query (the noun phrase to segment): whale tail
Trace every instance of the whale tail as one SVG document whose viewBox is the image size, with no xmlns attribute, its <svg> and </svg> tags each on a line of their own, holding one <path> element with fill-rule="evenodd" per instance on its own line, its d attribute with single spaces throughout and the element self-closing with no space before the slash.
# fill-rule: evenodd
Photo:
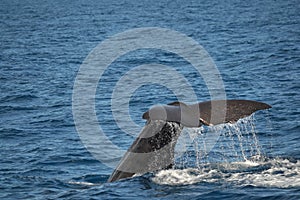
<svg viewBox="0 0 300 200">
<path fill-rule="evenodd" d="M 142 115 L 143 119 L 160 120 L 176 122 L 180 123 L 188 127 L 199 127 L 202 125 L 215 125 L 225 123 L 233 123 L 237 121 L 242 118 L 246 117 L 257 111 L 271 108 L 271 106 L 265 103 L 255 101 L 247 100 L 215 100 L 213 101 L 208 101 L 190 105 L 180 102 L 173 102 L 166 105 L 160 106 L 155 106 L 151 108 Z"/>
<path fill-rule="evenodd" d="M 190 105 L 180 102 L 174 102 L 164 105 L 154 106 L 144 113 L 142 117 L 148 121 L 139 135 L 125 154 L 116 168 L 108 180 L 110 182 L 125 178 L 129 178 L 136 174 L 141 174 L 171 167 L 174 161 L 174 151 L 177 140 L 184 126 L 191 127 L 199 127 L 203 125 L 210 126 L 225 123 L 234 123 L 240 119 L 248 116 L 257 111 L 271 108 L 271 106 L 265 103 L 247 100 L 217 100 L 213 101 L 208 101 Z"/>
</svg>

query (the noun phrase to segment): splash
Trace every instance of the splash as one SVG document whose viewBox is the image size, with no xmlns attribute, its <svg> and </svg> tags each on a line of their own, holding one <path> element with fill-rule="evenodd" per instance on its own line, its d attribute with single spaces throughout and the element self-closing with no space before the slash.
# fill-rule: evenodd
<svg viewBox="0 0 300 200">
<path fill-rule="evenodd" d="M 278 158 L 263 162 L 253 162 L 249 161 L 241 162 L 235 162 L 228 164 L 211 165 L 211 164 L 204 165 L 201 169 L 197 168 L 177 169 L 164 170 L 157 173 L 152 179 L 156 184 L 179 185 L 186 185 L 198 183 L 216 183 L 225 185 L 232 184 L 240 187 L 249 186 L 249 185 L 258 187 L 270 187 L 289 188 L 300 187 L 300 161 L 293 162 L 287 159 L 282 159 Z"/>
<path fill-rule="evenodd" d="M 203 127 L 195 129 L 186 129 L 181 138 L 176 149 L 176 165 L 174 169 L 160 171 L 153 177 L 153 181 L 158 184 L 179 185 L 193 184 L 202 182 L 211 183 L 221 183 L 226 184 L 231 183 L 240 186 L 245 186 L 250 185 L 254 186 L 287 188 L 292 187 L 300 187 L 300 161 L 291 161 L 287 159 L 278 158 L 274 159 L 269 159 L 262 153 L 262 149 L 256 134 L 255 122 L 254 115 L 240 120 L 234 124 L 226 124 L 210 127 Z M 212 143 L 210 139 L 211 135 L 219 137 L 217 143 Z"/>
</svg>

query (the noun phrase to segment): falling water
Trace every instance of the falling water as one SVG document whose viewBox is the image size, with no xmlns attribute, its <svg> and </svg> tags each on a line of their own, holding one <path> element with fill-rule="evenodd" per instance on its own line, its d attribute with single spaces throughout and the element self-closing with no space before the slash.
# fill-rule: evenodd
<svg viewBox="0 0 300 200">
<path fill-rule="evenodd" d="M 178 143 L 177 161 L 177 167 L 194 167 L 201 168 L 202 164 L 213 163 L 223 163 L 239 162 L 253 160 L 257 161 L 262 158 L 261 148 L 256 133 L 254 114 L 248 117 L 240 120 L 233 124 L 228 123 L 209 127 L 191 128 L 185 129 L 179 142 Z"/>
</svg>

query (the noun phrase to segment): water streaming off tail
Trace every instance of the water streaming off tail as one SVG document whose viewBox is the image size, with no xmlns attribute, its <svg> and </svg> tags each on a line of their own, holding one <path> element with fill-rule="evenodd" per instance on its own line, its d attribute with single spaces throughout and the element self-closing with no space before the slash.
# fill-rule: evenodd
<svg viewBox="0 0 300 200">
<path fill-rule="evenodd" d="M 228 123 L 210 127 L 192 128 L 185 129 L 178 143 L 178 147 L 176 149 L 176 160 L 177 158 L 176 166 L 180 168 L 191 167 L 195 167 L 200 168 L 202 164 L 213 163 L 226 163 L 244 161 L 251 159 L 258 159 L 262 157 L 261 148 L 258 139 L 256 135 L 254 115 L 240 120 L 236 123 L 232 124 Z"/>
</svg>

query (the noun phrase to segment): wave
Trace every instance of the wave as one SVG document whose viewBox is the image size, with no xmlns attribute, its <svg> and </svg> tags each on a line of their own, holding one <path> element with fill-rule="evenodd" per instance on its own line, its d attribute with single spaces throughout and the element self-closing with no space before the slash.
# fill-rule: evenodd
<svg viewBox="0 0 300 200">
<path fill-rule="evenodd" d="M 28 101 L 39 98 L 38 96 L 30 94 L 17 94 L 13 95 L 8 95 L 4 97 L 3 96 L 0 100 L 0 103 L 5 102 L 23 102 Z"/>
</svg>

